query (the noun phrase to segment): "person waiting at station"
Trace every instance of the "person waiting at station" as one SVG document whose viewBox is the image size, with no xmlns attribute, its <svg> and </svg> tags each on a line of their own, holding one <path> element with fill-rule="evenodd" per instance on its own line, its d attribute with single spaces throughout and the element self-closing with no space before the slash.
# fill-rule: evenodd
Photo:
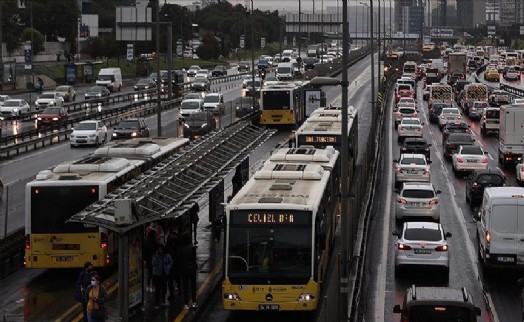
<svg viewBox="0 0 524 322">
<path fill-rule="evenodd" d="M 190 307 L 190 299 L 192 303 L 192 308 L 195 309 L 199 306 L 197 305 L 196 292 L 196 275 L 197 271 L 196 252 L 196 246 L 193 245 L 191 241 L 191 237 L 189 233 L 186 233 L 182 239 L 183 240 L 183 244 L 181 252 L 182 266 L 182 281 L 183 289 L 184 305 L 184 309 L 188 310 Z"/>
<path fill-rule="evenodd" d="M 166 253 L 164 245 L 158 245 L 157 251 L 153 257 L 152 262 L 153 281 L 155 288 L 155 303 L 154 308 L 158 308 L 161 303 L 164 305 L 169 305 L 165 302 L 165 298 L 167 290 L 167 279 L 169 274 L 170 274 L 173 262 L 170 254 Z"/>
<path fill-rule="evenodd" d="M 181 237 L 176 228 L 173 228 L 170 232 L 167 239 L 165 248 L 167 253 L 170 255 L 173 260 L 171 270 L 168 276 L 168 285 L 169 295 L 168 299 L 173 301 L 175 293 L 175 288 L 177 292 L 179 297 L 182 297 L 181 266 L 181 252 L 182 242 Z"/>
<path fill-rule="evenodd" d="M 88 300 L 86 292 L 87 288 L 91 285 L 91 281 L 93 276 L 97 275 L 97 272 L 93 270 L 93 266 L 91 262 L 88 261 L 84 263 L 83 269 L 80 273 L 77 279 L 75 287 L 75 299 L 82 304 L 83 320 L 84 322 L 88 322 L 87 310 L 87 306 Z"/>
</svg>

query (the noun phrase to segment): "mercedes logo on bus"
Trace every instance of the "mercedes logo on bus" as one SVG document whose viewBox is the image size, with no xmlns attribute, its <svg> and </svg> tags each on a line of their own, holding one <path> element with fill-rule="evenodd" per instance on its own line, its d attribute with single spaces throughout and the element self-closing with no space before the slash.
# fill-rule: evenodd
<svg viewBox="0 0 524 322">
<path fill-rule="evenodd" d="M 272 295 L 268 293 L 268 295 L 267 293 L 265 298 L 267 302 L 268 300 L 268 302 L 273 300 L 273 296 Z"/>
</svg>

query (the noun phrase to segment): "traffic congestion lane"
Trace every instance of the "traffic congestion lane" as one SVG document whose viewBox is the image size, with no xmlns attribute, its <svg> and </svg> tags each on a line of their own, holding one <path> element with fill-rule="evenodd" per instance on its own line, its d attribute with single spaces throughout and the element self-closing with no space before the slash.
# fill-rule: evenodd
<svg viewBox="0 0 524 322">
<path fill-rule="evenodd" d="M 396 131 L 393 129 L 392 110 L 390 106 L 386 123 L 386 141 L 388 146 L 384 155 L 384 176 L 379 185 L 379 198 L 376 202 L 375 221 L 383 222 L 387 225 L 374 228 L 373 235 L 369 240 L 377 240 L 367 248 L 375 249 L 369 259 L 370 269 L 374 272 L 370 275 L 376 277 L 376 281 L 371 283 L 378 285 L 376 293 L 371 292 L 366 296 L 370 300 L 374 298 L 379 299 L 385 295 L 384 301 L 377 300 L 368 302 L 375 304 L 368 310 L 369 320 L 378 321 L 398 321 L 399 316 L 392 313 L 393 305 L 402 303 L 405 292 L 412 284 L 419 286 L 448 286 L 459 287 L 464 286 L 472 293 L 475 300 L 475 304 L 483 309 L 482 318 L 487 321 L 487 313 L 483 303 L 483 297 L 481 285 L 477 281 L 474 249 L 471 243 L 464 218 L 460 213 L 457 203 L 454 197 L 455 193 L 449 174 L 445 169 L 446 161 L 442 160 L 441 153 L 436 146 L 431 146 L 431 182 L 443 192 L 439 196 L 439 201 L 441 212 L 441 223 L 445 231 L 451 232 L 453 236 L 448 241 L 450 245 L 450 269 L 448 281 L 435 271 L 425 269 L 413 270 L 398 277 L 394 277 L 395 245 L 396 237 L 392 236 L 392 231 L 399 231 L 401 227 L 395 224 L 395 205 L 397 201 L 397 195 L 393 191 L 394 174 L 393 169 L 393 160 L 399 156 L 399 150 Z M 440 136 L 433 127 L 425 125 L 424 137 L 431 138 Z M 427 118 L 421 106 L 420 111 L 427 125 Z"/>
</svg>

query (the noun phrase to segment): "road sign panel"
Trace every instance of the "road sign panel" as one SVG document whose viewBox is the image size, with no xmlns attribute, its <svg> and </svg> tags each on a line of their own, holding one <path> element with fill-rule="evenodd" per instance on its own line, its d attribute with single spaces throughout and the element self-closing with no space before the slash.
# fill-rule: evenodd
<svg viewBox="0 0 524 322">
<path fill-rule="evenodd" d="M 263 37 L 261 37 L 261 48 L 265 48 L 265 40 L 267 40 Z"/>
</svg>

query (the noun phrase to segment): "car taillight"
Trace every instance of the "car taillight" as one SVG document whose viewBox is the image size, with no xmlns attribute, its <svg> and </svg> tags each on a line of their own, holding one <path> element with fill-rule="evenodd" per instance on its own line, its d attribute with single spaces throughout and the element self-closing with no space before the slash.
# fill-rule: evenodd
<svg viewBox="0 0 524 322">
<path fill-rule="evenodd" d="M 399 112 L 394 113 L 397 115 L 395 116 L 401 116 L 401 113 Z"/>
<path fill-rule="evenodd" d="M 25 236 L 25 248 L 26 250 L 30 250 L 31 248 L 30 240 L 30 236 L 31 235 L 27 234 Z"/>
<path fill-rule="evenodd" d="M 488 245 L 490 244 L 491 239 L 491 235 L 489 231 L 486 231 L 485 236 L 487 246 Z"/>
<path fill-rule="evenodd" d="M 407 200 L 403 198 L 399 198 L 398 201 L 398 203 L 405 204 L 407 204 Z"/>
<path fill-rule="evenodd" d="M 422 131 L 422 127 L 419 127 L 418 130 L 420 133 Z"/>
<path fill-rule="evenodd" d="M 489 160 L 485 157 L 482 159 L 482 163 L 487 163 L 488 161 Z"/>
<path fill-rule="evenodd" d="M 434 205 L 438 204 L 438 199 L 434 199 L 430 201 L 429 204 L 430 205 Z"/>
<path fill-rule="evenodd" d="M 443 119 L 446 117 L 444 115 L 440 115 L 440 118 Z"/>
<path fill-rule="evenodd" d="M 397 243 L 397 248 L 400 250 L 410 250 L 412 249 L 411 246 L 405 244 L 399 243 Z"/>
<path fill-rule="evenodd" d="M 448 246 L 446 245 L 441 245 L 439 246 L 438 246 L 434 249 L 437 251 L 442 251 L 440 252 L 448 251 Z"/>
<path fill-rule="evenodd" d="M 100 236 L 100 248 L 107 248 L 108 244 L 108 237 L 106 233 L 101 233 Z"/>
<path fill-rule="evenodd" d="M 396 169 L 397 174 L 398 173 L 403 173 L 403 172 L 402 168 L 398 167 Z"/>
<path fill-rule="evenodd" d="M 521 171 L 524 171 L 524 163 L 521 167 Z"/>
<path fill-rule="evenodd" d="M 425 168 L 423 173 L 425 174 L 429 174 L 430 173 L 430 169 L 428 168 L 426 168 L 426 170 Z"/>
<path fill-rule="evenodd" d="M 413 113 L 413 117 L 417 117 L 418 114 L 417 113 Z"/>
<path fill-rule="evenodd" d="M 405 147 L 401 147 L 402 152 L 403 151 L 406 151 L 408 149 Z M 524 169 L 524 166 L 523 167 Z"/>
<path fill-rule="evenodd" d="M 431 148 L 427 147 L 423 150 L 428 151 L 430 151 L 430 149 Z"/>
<path fill-rule="evenodd" d="M 401 131 L 405 128 L 403 126 L 399 126 L 398 129 L 400 131 Z"/>
<path fill-rule="evenodd" d="M 463 161 L 462 157 L 457 157 L 457 162 L 462 163 L 463 163 Z"/>
<path fill-rule="evenodd" d="M 476 191 L 476 189 L 477 191 L 479 187 L 477 183 L 475 183 L 477 182 L 473 183 L 472 188 L 472 190 Z"/>
</svg>

